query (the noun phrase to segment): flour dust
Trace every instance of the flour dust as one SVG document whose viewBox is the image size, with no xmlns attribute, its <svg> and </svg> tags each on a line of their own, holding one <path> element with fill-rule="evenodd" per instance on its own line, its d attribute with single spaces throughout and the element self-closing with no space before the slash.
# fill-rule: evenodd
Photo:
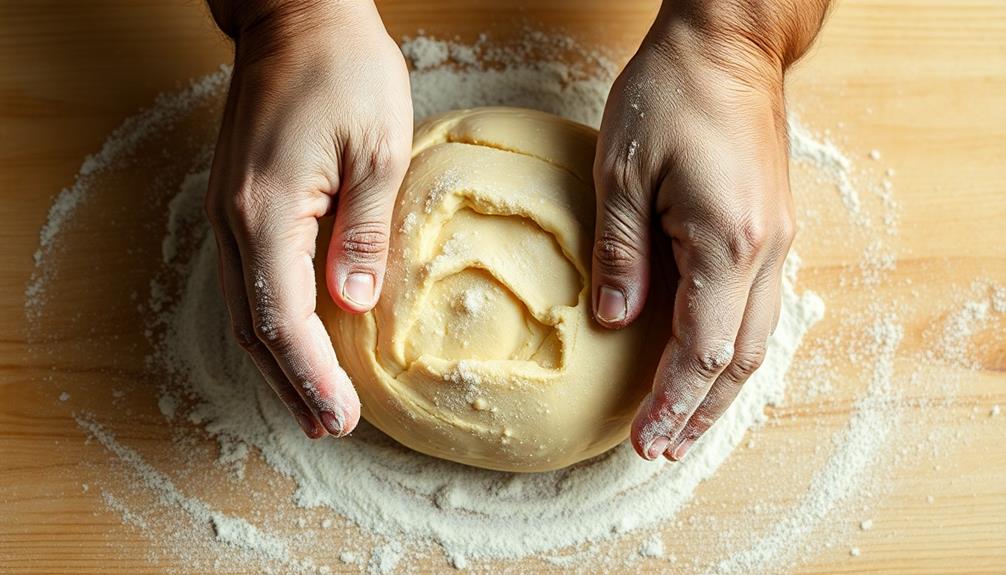
<svg viewBox="0 0 1006 575">
<path fill-rule="evenodd" d="M 254 492 L 257 509 L 243 512 L 219 509 L 177 479 L 178 469 L 158 469 L 90 413 L 74 413 L 79 426 L 118 460 L 125 482 L 101 487 L 101 499 L 129 525 L 153 539 L 167 540 L 184 563 L 195 569 L 322 573 L 348 567 L 378 573 L 410 569 L 417 557 L 467 570 L 520 571 L 516 559 L 531 558 L 552 567 L 580 573 L 650 561 L 695 572 L 742 573 L 779 571 L 843 539 L 834 519 L 844 503 L 878 493 L 876 461 L 890 455 L 888 438 L 898 429 L 900 413 L 908 407 L 897 388 L 895 358 L 904 335 L 898 308 L 877 292 L 898 260 L 884 238 L 897 235 L 898 211 L 889 170 L 866 194 L 853 162 L 833 143 L 789 117 L 792 161 L 809 169 L 810 180 L 793 180 L 797 195 L 813 181 L 828 183 L 863 245 L 862 256 L 842 280 L 861 289 L 870 303 L 862 314 L 849 313 L 833 338 L 819 337 L 792 371 L 809 384 L 797 393 L 811 400 L 829 395 L 835 384 L 829 377 L 835 354 L 847 354 L 863 365 L 862 388 L 850 418 L 836 434 L 794 506 L 776 509 L 756 502 L 746 512 L 757 526 L 714 525 L 720 540 L 705 558 L 685 558 L 666 552 L 663 534 L 690 528 L 678 516 L 703 481 L 711 477 L 739 446 L 754 447 L 748 430 L 772 422 L 765 409 L 785 401 L 789 368 L 807 331 L 825 314 L 820 296 L 795 290 L 799 259 L 792 254 L 787 262 L 780 325 L 769 342 L 767 358 L 726 414 L 679 464 L 642 461 L 627 444 L 571 468 L 542 474 L 511 474 L 477 469 L 430 458 L 401 447 L 365 422 L 347 439 L 309 442 L 233 340 L 217 282 L 215 244 L 201 208 L 213 142 L 204 141 L 190 158 L 173 158 L 189 172 L 168 203 L 161 253 L 163 268 L 152 281 L 145 305 L 146 336 L 154 351 L 147 360 L 148 377 L 162 382 L 157 403 L 165 424 L 174 428 L 174 448 L 183 461 L 205 451 L 207 435 L 216 440 L 215 465 L 244 496 Z M 597 126 L 616 67 L 601 54 L 564 37 L 529 32 L 523 43 L 499 46 L 483 38 L 471 45 L 422 36 L 404 41 L 403 51 L 412 63 L 411 80 L 416 120 L 450 109 L 496 104 L 531 107 Z M 45 291 L 58 270 L 48 264 L 65 224 L 96 189 L 90 178 L 97 171 L 114 171 L 121 163 L 121 152 L 154 137 L 195 102 L 222 97 L 229 71 L 224 69 L 175 96 L 168 96 L 114 133 L 100 154 L 86 161 L 76 184 L 57 197 L 41 235 L 36 274 L 26 290 L 26 316 L 37 319 L 46 313 Z M 931 335 L 942 351 L 925 360 L 977 365 L 968 348 L 969 337 L 1003 313 L 1003 289 L 985 284 L 972 289 L 977 296 Z M 777 470 L 795 466 L 791 459 L 765 463 Z M 331 534 L 351 530 L 364 545 Z M 640 542 L 626 553 L 617 543 L 626 539 Z"/>
</svg>

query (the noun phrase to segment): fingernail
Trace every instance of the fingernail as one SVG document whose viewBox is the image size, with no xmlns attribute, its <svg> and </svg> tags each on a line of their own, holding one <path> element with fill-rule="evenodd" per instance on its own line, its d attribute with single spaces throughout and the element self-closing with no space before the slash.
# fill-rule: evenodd
<svg viewBox="0 0 1006 575">
<path fill-rule="evenodd" d="M 647 458 L 652 461 L 657 458 L 665 451 L 669 444 L 669 440 L 664 437 L 659 437 L 652 441 L 646 452 Z"/>
<path fill-rule="evenodd" d="M 621 321 L 625 318 L 627 313 L 625 296 L 621 291 L 605 286 L 601 286 L 599 290 L 596 314 L 598 319 L 606 323 L 612 323 Z"/>
<path fill-rule="evenodd" d="M 306 435 L 310 438 L 314 438 L 318 436 L 318 431 L 314 422 L 306 413 L 296 413 L 295 416 L 300 426 Z"/>
<path fill-rule="evenodd" d="M 354 303 L 361 306 L 370 306 L 374 300 L 375 290 L 375 279 L 373 275 L 365 272 L 353 272 L 347 277 L 343 285 L 343 296 Z"/>
<path fill-rule="evenodd" d="M 671 452 L 671 458 L 676 461 L 682 460 L 685 456 L 690 448 L 696 440 L 692 438 L 686 438 L 677 445 Z"/>
<path fill-rule="evenodd" d="M 343 419 L 328 411 L 324 411 L 320 413 L 320 418 L 327 431 L 332 435 L 336 437 L 341 437 L 345 434 L 343 430 L 344 424 Z"/>
</svg>

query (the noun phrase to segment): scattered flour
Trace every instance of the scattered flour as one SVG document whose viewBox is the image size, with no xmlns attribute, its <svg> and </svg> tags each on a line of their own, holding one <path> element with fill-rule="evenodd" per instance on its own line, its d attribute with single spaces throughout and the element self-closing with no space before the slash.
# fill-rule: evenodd
<svg viewBox="0 0 1006 575">
<path fill-rule="evenodd" d="M 393 569 L 408 550 L 436 542 L 455 566 L 482 559 L 515 558 L 548 553 L 625 533 L 626 517 L 631 517 L 632 529 L 652 528 L 667 522 L 690 498 L 697 484 L 713 474 L 751 426 L 764 420 L 764 408 L 783 399 L 785 373 L 804 332 L 823 315 L 823 302 L 810 292 L 799 296 L 787 282 L 782 317 L 763 366 L 748 382 L 726 416 L 694 447 L 684 463 L 644 462 L 626 444 L 585 464 L 557 472 L 522 476 L 467 468 L 425 457 L 392 444 L 365 423 L 350 439 L 316 444 L 305 440 L 240 348 L 230 341 L 226 311 L 218 295 L 215 245 L 207 225 L 187 212 L 200 209 L 198 202 L 181 197 L 202 197 L 208 175 L 205 170 L 188 178 L 172 205 L 165 245 L 195 245 L 188 261 L 180 249 L 164 249 L 173 256 L 170 273 L 185 284 L 177 301 L 159 301 L 150 307 L 164 310 L 151 327 L 156 336 L 154 362 L 185 394 L 198 398 L 188 418 L 214 433 L 239 438 L 258 449 L 272 466 L 297 481 L 296 501 L 303 507 L 328 507 L 372 532 L 379 539 L 367 568 L 379 572 Z M 424 69 L 414 61 L 412 78 L 417 118 L 464 105 L 495 103 L 529 105 L 597 124 L 610 79 L 589 78 L 542 81 L 563 67 L 492 69 Z M 455 383 L 478 387 L 480 376 L 461 362 L 450 378 Z M 513 101 L 498 97 L 523 80 L 521 96 Z M 466 294 L 460 305 L 478 311 L 479 297 Z M 788 278 L 795 280 L 796 258 L 788 263 Z M 156 287 L 151 290 L 155 300 L 167 291 Z M 437 504 L 449 492 L 451 505 Z M 175 220 L 191 222 L 187 227 L 171 224 Z M 432 49 L 427 38 L 418 49 Z"/>
<path fill-rule="evenodd" d="M 255 553 L 265 559 L 293 565 L 297 563 L 289 555 L 286 544 L 275 536 L 264 533 L 243 519 L 226 515 L 214 509 L 202 501 L 187 496 L 179 490 L 169 478 L 149 464 L 136 452 L 118 442 L 114 436 L 97 423 L 79 415 L 76 422 L 102 445 L 111 452 L 134 473 L 139 481 L 158 494 L 162 502 L 180 508 L 198 522 L 212 525 L 217 537 L 222 542 Z M 140 524 L 140 520 L 135 518 L 134 523 Z"/>
<path fill-rule="evenodd" d="M 795 115 L 788 116 L 788 125 L 791 162 L 810 164 L 819 172 L 823 181 L 828 181 L 834 184 L 838 190 L 843 204 L 847 210 L 853 223 L 863 226 L 870 226 L 870 219 L 868 213 L 864 211 L 861 196 L 853 180 L 852 162 L 833 142 L 816 138 L 799 120 Z"/>
<path fill-rule="evenodd" d="M 659 558 L 664 556 L 664 544 L 659 534 L 655 534 L 645 541 L 640 548 L 639 553 L 641 556 L 649 558 Z"/>
<path fill-rule="evenodd" d="M 793 290 L 798 261 L 793 255 L 787 263 L 782 315 L 764 363 L 728 411 L 680 464 L 643 462 L 626 444 L 590 461 L 557 472 L 522 475 L 480 470 L 432 459 L 400 447 L 364 422 L 349 439 L 308 442 L 230 335 L 228 316 L 218 295 L 215 246 L 201 211 L 210 141 L 170 204 L 162 253 L 165 271 L 151 282 L 147 336 L 155 350 L 148 363 L 152 373 L 169 381 L 157 404 L 165 420 L 194 423 L 220 443 L 219 464 L 241 482 L 251 449 L 295 485 L 294 502 L 303 509 L 324 508 L 347 518 L 373 535 L 372 549 L 338 552 L 339 561 L 380 574 L 402 569 L 405 558 L 439 547 L 454 569 L 470 569 L 476 561 L 537 556 L 557 567 L 589 570 L 632 558 L 600 554 L 591 543 L 641 532 L 648 535 L 634 556 L 660 560 L 665 554 L 660 528 L 671 524 L 699 483 L 713 474 L 753 427 L 767 421 L 764 407 L 782 402 L 786 386 L 786 372 L 804 333 L 823 315 L 823 303 L 815 294 Z M 691 563 L 689 571 L 719 573 L 775 572 L 812 550 L 806 539 L 826 526 L 840 504 L 858 494 L 900 416 L 899 396 L 893 386 L 895 354 L 904 335 L 896 313 L 880 305 L 860 327 L 863 349 L 849 347 L 866 368 L 867 389 L 856 401 L 850 422 L 831 439 L 833 449 L 794 508 L 778 509 L 768 527 L 752 532 L 723 531 L 722 559 L 707 565 Z M 597 126 L 615 67 L 598 53 L 579 48 L 571 40 L 531 35 L 531 40 L 548 45 L 547 58 L 532 64 L 525 46 L 499 49 L 483 38 L 471 46 L 422 36 L 404 42 L 403 51 L 411 60 L 416 118 L 460 107 L 502 104 L 537 108 Z M 181 511 L 196 524 L 211 527 L 215 540 L 257 564 L 256 571 L 327 573 L 332 571 L 306 554 L 294 552 L 295 541 L 243 517 L 222 512 L 184 490 L 88 415 L 76 414 L 78 425 L 119 460 L 141 488 L 155 494 L 163 506 Z M 26 290 L 26 314 L 31 320 L 45 311 L 45 288 L 57 272 L 47 262 L 65 225 L 92 190 L 92 174 L 118 166 L 126 152 L 183 114 L 194 102 L 221 97 L 230 72 L 224 68 L 177 95 L 165 97 L 114 132 L 100 153 L 86 160 L 74 185 L 59 194 L 41 231 L 36 270 Z M 817 138 L 792 115 L 789 124 L 792 160 L 809 166 L 837 188 L 851 222 L 869 228 L 869 214 L 854 182 L 852 162 L 835 144 Z M 992 287 L 992 297 L 961 309 L 949 319 L 938 339 L 951 359 L 968 361 L 967 338 L 987 322 L 990 307 L 1000 314 L 1006 306 L 1006 291 Z M 872 291 L 895 266 L 896 255 L 878 241 L 868 246 L 858 270 L 858 284 Z M 109 490 L 102 490 L 103 501 L 130 524 L 149 532 L 152 516 Z M 200 442 L 201 433 L 180 431 L 176 441 L 181 452 Z M 476 314 L 483 300 L 465 293 L 458 305 Z M 458 367 L 458 384 L 478 385 L 477 376 Z M 886 180 L 884 205 L 894 213 L 897 207 Z M 828 371 L 826 359 L 813 355 L 819 373 Z M 571 64 L 559 57 L 568 51 L 578 57 Z M 863 520 L 859 528 L 869 530 L 873 520 Z M 302 516 L 295 525 L 308 528 Z"/>
<path fill-rule="evenodd" d="M 41 264 L 57 245 L 57 239 L 93 186 L 96 174 L 111 167 L 121 166 L 128 154 L 141 142 L 155 135 L 190 110 L 197 102 L 212 98 L 218 98 L 221 90 L 230 79 L 230 66 L 222 66 L 219 71 L 196 80 L 186 89 L 174 94 L 159 96 L 153 106 L 128 119 L 107 137 L 100 151 L 85 158 L 72 186 L 64 189 L 56 196 L 50 208 L 47 219 L 40 231 L 39 246 L 34 255 L 36 268 L 26 288 L 25 308 L 28 319 L 37 319 L 45 300 L 45 286 L 54 279 L 55 268 Z"/>
</svg>

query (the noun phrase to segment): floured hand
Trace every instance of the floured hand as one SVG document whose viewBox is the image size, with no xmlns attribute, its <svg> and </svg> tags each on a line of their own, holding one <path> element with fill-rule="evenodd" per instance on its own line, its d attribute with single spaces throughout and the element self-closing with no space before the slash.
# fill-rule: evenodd
<svg viewBox="0 0 1006 575">
<path fill-rule="evenodd" d="M 215 232 L 220 255 L 220 277 L 236 337 L 309 437 L 346 435 L 356 427 L 360 410 L 358 395 L 340 365 L 326 331 L 315 312 L 316 290 L 313 262 L 319 218 L 334 211 L 337 220 L 326 264 L 327 286 L 335 302 L 348 311 L 363 312 L 372 308 L 380 294 L 387 254 L 390 220 L 396 195 L 408 165 L 412 134 L 412 112 L 407 69 L 399 48 L 387 34 L 373 3 L 257 3 L 253 9 L 238 10 L 232 2 L 210 2 L 216 20 L 236 41 L 235 66 L 207 194 L 206 210 Z"/>
<path fill-rule="evenodd" d="M 755 15 L 748 3 L 726 2 L 711 8 L 702 2 L 666 2 L 647 38 L 614 85 L 605 110 L 594 169 L 598 192 L 598 203 L 592 286 L 595 316 L 602 325 L 616 329 L 628 325 L 640 314 L 647 297 L 652 258 L 658 258 L 675 288 L 671 338 L 664 351 L 649 395 L 640 407 L 632 426 L 632 443 L 639 454 L 650 460 L 662 455 L 677 460 L 720 417 L 764 358 L 767 341 L 779 319 L 781 271 L 794 234 L 793 205 L 789 187 L 786 126 L 783 96 L 783 70 L 808 47 L 823 18 L 827 2 L 811 2 L 799 9 L 782 0 L 765 0 L 775 16 Z"/>
</svg>

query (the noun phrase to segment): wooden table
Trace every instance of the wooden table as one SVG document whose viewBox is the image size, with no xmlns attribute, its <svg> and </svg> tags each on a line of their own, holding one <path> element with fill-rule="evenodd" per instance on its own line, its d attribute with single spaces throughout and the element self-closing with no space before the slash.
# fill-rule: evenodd
<svg viewBox="0 0 1006 575">
<path fill-rule="evenodd" d="M 135 573 L 187 567 L 166 556 L 151 563 L 146 554 L 158 545 L 123 525 L 96 493 L 80 486 L 107 477 L 113 464 L 107 452 L 86 440 L 70 412 L 91 410 L 155 465 L 168 463 L 169 432 L 157 414 L 155 393 L 140 379 L 144 349 L 127 309 L 130 289 L 143 291 L 153 264 L 133 260 L 121 230 L 144 246 L 156 246 L 162 232 L 111 210 L 107 228 L 68 230 L 68 240 L 89 255 L 60 267 L 62 321 L 53 318 L 30 350 L 23 291 L 34 266 L 32 258 L 53 194 L 71 183 L 84 155 L 97 150 L 111 129 L 155 97 L 230 60 L 230 49 L 197 0 L 167 2 L 107 0 L 88 2 L 4 2 L 0 7 L 0 210 L 0 283 L 0 573 Z M 924 343 L 924 329 L 946 313 L 947 305 L 976 276 L 1006 284 L 1006 1 L 947 0 L 851 0 L 838 5 L 811 55 L 790 75 L 790 102 L 810 126 L 829 127 L 860 163 L 874 147 L 884 154 L 880 167 L 893 167 L 901 215 L 900 234 L 888 240 L 901 258 L 879 291 L 881 297 L 906 304 L 901 319 L 906 331 L 896 365 L 907 373 Z M 936 455 L 908 458 L 887 469 L 887 493 L 868 501 L 869 509 L 835 517 L 836 525 L 847 526 L 869 516 L 875 528 L 850 535 L 845 544 L 816 552 L 797 567 L 800 572 L 1006 573 L 1006 416 L 988 417 L 993 404 L 1006 405 L 1006 347 L 1001 318 L 979 336 L 981 372 L 946 367 L 935 371 L 935 378 L 959 378 L 959 391 L 947 405 L 910 412 L 894 443 L 912 445 L 934 432 L 952 438 Z M 601 41 L 624 54 L 635 46 L 656 9 L 655 2 L 454 2 L 405 0 L 381 3 L 382 13 L 394 37 L 424 30 L 472 38 L 495 20 L 559 25 L 585 40 Z M 699 491 L 701 507 L 687 510 L 730 520 L 736 485 L 755 478 L 755 497 L 770 497 L 777 488 L 750 475 L 766 452 L 779 445 L 808 452 L 846 422 L 860 383 L 845 364 L 838 366 L 835 392 L 815 401 L 794 401 L 776 410 L 777 423 L 755 432 L 756 448 L 741 450 Z M 829 229 L 832 242 L 801 238 L 797 244 L 805 263 L 801 284 L 821 292 L 830 306 L 828 318 L 814 329 L 812 337 L 825 338 L 839 326 L 842 314 L 858 309 L 857 291 L 839 287 L 838 277 L 860 254 L 835 238 L 847 224 L 841 215 L 825 214 L 803 233 Z M 913 398 L 938 398 L 940 386 L 900 387 Z M 704 553 L 685 538 L 667 549 L 679 556 Z M 106 401 L 112 388 L 130 389 L 124 404 L 113 409 Z M 100 306 L 105 312 L 82 323 L 80 312 Z M 850 545 L 862 551 L 850 559 Z"/>
</svg>

